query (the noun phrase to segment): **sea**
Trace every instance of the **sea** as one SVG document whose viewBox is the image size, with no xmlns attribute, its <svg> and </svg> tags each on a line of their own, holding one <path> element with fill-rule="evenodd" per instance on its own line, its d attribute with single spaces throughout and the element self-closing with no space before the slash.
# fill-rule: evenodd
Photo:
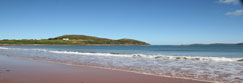
<svg viewBox="0 0 243 83">
<path fill-rule="evenodd" d="M 198 80 L 210 82 L 239 83 L 243 83 L 243 45 L 190 45 L 186 46 L 166 45 L 152 45 L 148 46 L 0 46 L 0 56 L 16 57 L 36 60 L 43 61 L 52 62 L 70 65 L 79 66 L 87 66 L 107 69 L 123 71 L 145 74 L 152 75 L 170 77 L 188 79 Z"/>
</svg>

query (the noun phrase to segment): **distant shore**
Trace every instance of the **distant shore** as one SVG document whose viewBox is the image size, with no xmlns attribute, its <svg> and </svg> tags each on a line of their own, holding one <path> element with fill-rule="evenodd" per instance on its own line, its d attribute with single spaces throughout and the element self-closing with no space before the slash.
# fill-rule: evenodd
<svg viewBox="0 0 243 83">
<path fill-rule="evenodd" d="M 210 44 L 188 44 L 176 45 L 179 46 L 201 46 L 214 45 L 243 45 L 243 43 L 214 43 Z"/>
<path fill-rule="evenodd" d="M 92 36 L 80 35 L 65 35 L 57 37 L 53 38 L 41 39 L 19 39 L 21 40 L 13 39 L 6 39 L 0 40 L 0 44 L 5 45 L 37 45 L 96 45 L 125 45 L 123 46 L 132 45 L 149 45 L 151 44 L 142 41 L 131 39 L 126 38 L 115 40 L 114 39 L 102 38 Z"/>
<path fill-rule="evenodd" d="M 150 46 L 148 45 L 142 45 L 128 44 L 74 44 L 76 45 L 68 44 L 0 44 L 0 46 Z"/>
</svg>

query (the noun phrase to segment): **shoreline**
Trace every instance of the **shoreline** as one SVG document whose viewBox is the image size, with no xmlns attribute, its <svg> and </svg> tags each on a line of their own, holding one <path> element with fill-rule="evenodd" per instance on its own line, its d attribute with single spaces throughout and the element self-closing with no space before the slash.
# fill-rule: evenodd
<svg viewBox="0 0 243 83">
<path fill-rule="evenodd" d="M 128 44 L 76 44 L 78 45 L 74 44 L 76 45 L 69 44 L 71 45 L 67 44 L 0 44 L 0 46 L 151 46 L 149 45 L 142 45 Z"/>
<path fill-rule="evenodd" d="M 56 50 L 40 49 L 32 49 L 18 48 L 4 47 L 0 48 L 0 55 L 11 57 L 16 57 L 24 59 L 35 60 L 43 62 L 48 62 L 66 65 L 77 66 L 82 66 L 96 68 L 112 70 L 119 71 L 134 73 L 146 75 L 150 75 L 162 77 L 176 78 L 192 80 L 198 81 L 209 82 L 241 82 L 242 80 L 241 74 L 242 70 L 238 70 L 239 68 L 243 68 L 241 62 L 235 62 L 237 58 L 230 58 L 200 57 L 185 56 L 180 57 L 178 56 L 160 55 L 156 56 L 150 55 L 141 55 L 135 54 L 127 55 L 112 53 L 103 53 L 87 52 L 89 53 L 84 52 L 68 51 Z M 230 61 L 234 59 L 234 62 Z M 234 70 L 236 72 L 230 72 Z M 75 46 L 78 47 L 80 46 Z"/>
<path fill-rule="evenodd" d="M 84 79 L 83 83 L 112 83 L 125 83 L 129 82 L 136 83 L 146 83 L 150 82 L 157 83 L 165 82 L 170 83 L 196 83 L 194 82 L 201 83 L 206 83 L 206 82 L 188 79 L 175 78 L 167 77 L 156 76 L 144 74 L 138 74 L 140 73 L 122 71 L 110 69 L 98 68 L 80 65 L 80 66 L 71 65 L 67 65 L 51 62 L 47 62 L 31 60 L 19 58 L 14 57 L 0 56 L 1 58 L 0 59 L 5 59 L 0 61 L 3 61 L 7 63 L 0 63 L 0 72 L 1 76 L 0 78 L 4 78 L 5 79 L 0 79 L 0 82 L 6 83 L 27 82 L 41 82 L 36 80 L 42 77 L 44 81 L 45 79 L 45 83 L 61 83 L 66 81 L 67 83 L 67 79 L 48 79 L 44 77 L 47 76 L 48 78 L 48 75 L 40 75 L 43 74 L 48 74 L 53 75 L 53 78 L 63 78 L 74 79 L 72 80 L 68 80 L 73 82 L 71 83 L 76 83 L 76 82 L 80 83 Z M 100 81 L 95 80 L 98 82 L 93 82 L 95 78 L 99 80 Z M 28 73 L 29 71 L 32 71 L 34 73 L 29 74 Z M 57 74 L 64 74 L 64 76 L 56 75 Z M 101 76 L 96 76 L 101 74 L 102 78 L 98 78 Z M 27 77 L 25 77 L 21 74 L 27 75 Z M 17 80 L 20 79 L 25 79 L 25 81 L 21 80 Z M 108 80 L 112 78 L 114 79 L 112 80 Z M 8 68 L 7 66 L 11 67 L 12 68 Z M 27 66 L 25 67 L 20 67 L 22 66 Z M 87 71 L 85 72 L 80 72 L 82 71 Z M 10 73 L 13 72 L 12 74 L 7 74 Z M 19 73 L 17 76 L 15 74 Z M 71 76 L 74 74 L 76 76 Z M 5 82 L 6 80 L 10 82 Z M 82 78 L 80 80 L 79 76 L 80 77 Z M 28 68 L 31 67 L 31 69 Z M 46 71 L 43 70 L 48 70 Z M 59 71 L 64 71 L 62 72 Z M 32 74 L 35 73 L 37 74 Z M 132 80 L 131 78 L 132 75 Z"/>
<path fill-rule="evenodd" d="M 162 75 L 158 75 L 147 73 L 135 71 L 132 71 L 120 69 L 107 67 L 99 66 L 85 65 L 68 64 L 59 62 L 47 61 L 38 60 L 29 58 L 22 58 L 25 59 L 32 60 L 42 62 L 52 63 L 55 64 L 59 64 L 71 66 L 82 67 L 94 68 L 98 69 L 102 69 L 114 71 L 123 72 L 132 73 L 144 75 L 152 76 L 166 78 L 172 78 L 177 79 L 188 80 L 197 81 L 204 82 L 207 83 L 205 82 L 210 83 L 214 81 L 202 80 L 190 78 L 177 77 Z M 14 57 L 17 58 L 21 58 L 19 57 Z"/>
</svg>

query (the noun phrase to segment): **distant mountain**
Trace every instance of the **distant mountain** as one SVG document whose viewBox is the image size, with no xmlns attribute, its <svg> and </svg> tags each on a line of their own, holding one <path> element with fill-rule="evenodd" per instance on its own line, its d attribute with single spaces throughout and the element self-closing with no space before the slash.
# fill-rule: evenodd
<svg viewBox="0 0 243 83">
<path fill-rule="evenodd" d="M 123 38 L 125 39 L 114 40 L 106 38 L 101 38 L 92 36 L 82 35 L 64 35 L 62 36 L 61 36 L 53 38 L 49 38 L 49 40 L 59 40 L 68 39 L 70 41 L 79 41 L 86 44 L 107 44 L 122 45 L 151 45 L 145 42 L 139 41 L 138 40 Z"/>
<path fill-rule="evenodd" d="M 98 40 L 96 41 L 101 40 L 110 40 L 112 39 L 102 38 L 97 37 L 82 35 L 64 35 L 62 36 L 61 36 L 53 38 L 49 38 L 49 40 L 63 40 L 63 38 L 68 38 L 70 40 Z"/>
<path fill-rule="evenodd" d="M 239 43 L 236 45 L 243 45 L 243 43 Z"/>
<path fill-rule="evenodd" d="M 182 46 L 199 46 L 212 45 L 243 45 L 243 43 L 214 43 L 212 44 L 195 44 L 183 45 L 179 45 Z"/>
<path fill-rule="evenodd" d="M 116 40 L 105 38 L 101 38 L 92 36 L 82 35 L 64 35 L 62 36 L 61 36 L 53 38 L 37 40 L 32 39 L 30 40 L 0 40 L 0 44 L 18 44 L 16 45 L 21 44 L 44 44 L 51 45 L 49 44 L 54 45 L 151 45 L 145 42 L 132 39 L 125 39 L 127 38 Z"/>
</svg>

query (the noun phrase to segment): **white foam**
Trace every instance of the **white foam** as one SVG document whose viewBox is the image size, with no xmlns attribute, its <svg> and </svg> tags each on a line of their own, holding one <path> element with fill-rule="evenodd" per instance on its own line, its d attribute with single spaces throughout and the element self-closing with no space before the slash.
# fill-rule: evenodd
<svg viewBox="0 0 243 83">
<path fill-rule="evenodd" d="M 67 51 L 49 51 L 47 52 L 57 53 L 66 54 L 70 54 L 83 55 L 90 55 L 103 56 L 111 56 L 124 57 L 131 57 L 131 55 L 122 54 L 118 54 L 106 53 L 97 53 L 85 52 L 81 52 Z"/>
<path fill-rule="evenodd" d="M 160 55 L 153 55 L 137 54 L 121 54 L 105 53 L 96 53 L 86 52 L 82 52 L 66 51 L 59 51 L 43 50 L 35 50 L 37 51 L 50 52 L 54 53 L 69 54 L 84 55 L 88 55 L 103 56 L 108 56 L 123 57 L 139 58 L 143 58 L 158 59 L 165 59 L 180 60 L 190 60 L 205 61 L 209 61 L 224 62 L 230 62 L 239 61 L 243 59 L 243 58 L 236 58 L 220 57 L 210 57 L 194 56 L 176 56 Z"/>
<path fill-rule="evenodd" d="M 47 61 L 58 62 L 66 64 L 83 65 L 96 66 L 124 70 L 129 71 L 133 71 L 143 73 L 148 73 L 154 75 L 162 75 L 176 77 L 183 77 L 187 78 L 207 80 L 215 82 L 223 82 L 227 83 L 231 82 L 242 83 L 243 79 L 243 62 L 237 61 L 243 58 L 238 58 L 216 57 L 212 57 L 190 56 L 176 56 L 158 55 L 136 54 L 125 54 L 103 53 L 82 52 L 68 51 L 59 51 L 55 50 L 37 49 L 31 49 L 13 48 L 9 48 L 9 50 L 0 50 L 0 54 L 5 55 L 19 57 L 29 58 L 37 60 Z"/>
<path fill-rule="evenodd" d="M 5 47 L 4 47 L 0 47 L 0 49 L 10 49 Z"/>
<path fill-rule="evenodd" d="M 0 49 L 14 49 L 29 50 L 43 52 L 49 52 L 54 53 L 67 54 L 84 55 L 102 56 L 106 56 L 123 57 L 140 58 L 156 59 L 169 60 L 188 60 L 203 61 L 207 61 L 224 62 L 233 62 L 242 61 L 243 59 L 243 58 L 237 58 L 221 57 L 212 57 L 208 56 L 210 57 L 198 56 L 178 56 L 162 55 L 155 55 L 139 54 L 125 54 L 109 53 L 100 53 L 88 52 L 84 52 L 68 51 L 60 51 L 54 50 L 38 49 L 28 49 L 16 48 L 12 48 L 0 47 Z"/>
</svg>

